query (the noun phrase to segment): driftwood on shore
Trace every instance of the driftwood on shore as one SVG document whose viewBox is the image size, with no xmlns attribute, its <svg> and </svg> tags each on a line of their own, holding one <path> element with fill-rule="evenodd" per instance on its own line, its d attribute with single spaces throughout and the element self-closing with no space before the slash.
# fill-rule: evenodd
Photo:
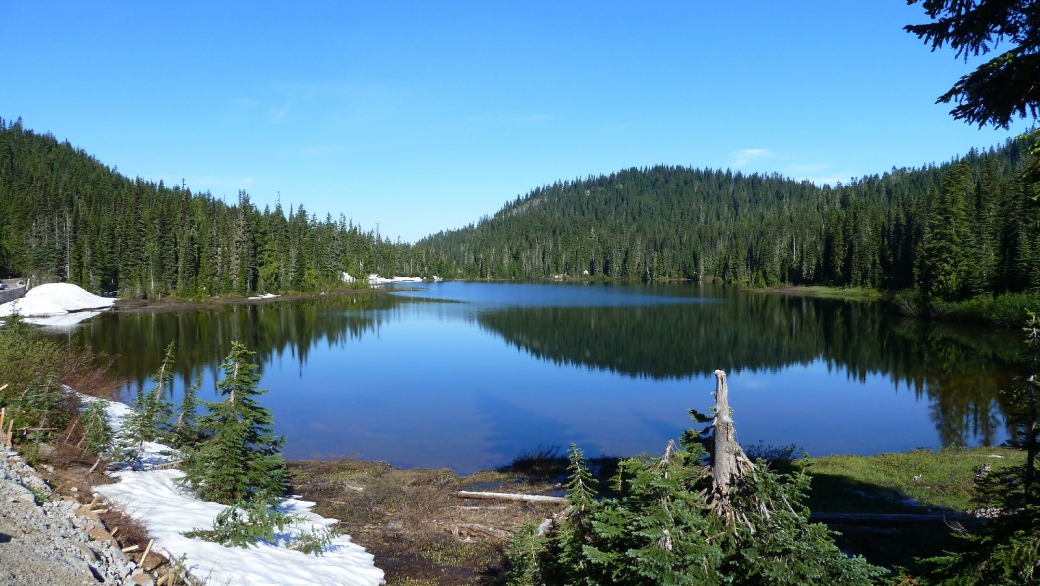
<svg viewBox="0 0 1040 586">
<path fill-rule="evenodd" d="M 561 503 L 567 500 L 562 497 L 558 497 L 539 495 L 532 495 L 512 493 L 481 492 L 465 491 L 458 491 L 457 495 L 463 498 L 480 499 L 507 500 L 533 502 L 546 502 Z"/>
<path fill-rule="evenodd" d="M 884 525 L 893 524 L 900 524 L 979 520 L 979 517 L 968 513 L 954 512 L 949 512 L 941 514 L 911 514 L 903 513 L 877 514 L 813 512 L 809 518 L 810 522 L 815 522 L 827 524 L 847 524 L 851 525 L 864 524 L 880 524 Z"/>
<path fill-rule="evenodd" d="M 434 523 L 456 537 L 463 538 L 481 537 L 490 539 L 501 542 L 508 542 L 512 540 L 513 536 L 512 532 L 502 529 L 480 524 L 472 523 L 447 523 L 438 521 Z"/>
</svg>

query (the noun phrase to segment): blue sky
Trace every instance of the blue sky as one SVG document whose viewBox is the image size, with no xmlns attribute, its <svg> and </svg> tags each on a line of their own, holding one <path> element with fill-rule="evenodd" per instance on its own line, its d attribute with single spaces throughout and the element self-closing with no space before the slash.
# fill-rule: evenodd
<svg viewBox="0 0 1040 586">
<path fill-rule="evenodd" d="M 177 183 L 233 201 L 244 188 L 259 207 L 274 203 L 280 192 L 283 206 L 303 204 L 309 212 L 344 216 L 385 236 L 411 241 L 440 230 L 464 226 L 539 185 L 627 168 L 664 164 L 772 173 L 824 183 L 947 160 L 970 149 L 994 146 L 1025 129 L 1024 123 L 1007 130 L 979 129 L 954 120 L 934 99 L 972 68 L 948 51 L 933 52 L 901 27 L 926 20 L 922 9 L 899 0 L 870 1 L 507 2 L 61 2 L 0 0 L 0 116 L 67 140 L 128 176 Z"/>
</svg>

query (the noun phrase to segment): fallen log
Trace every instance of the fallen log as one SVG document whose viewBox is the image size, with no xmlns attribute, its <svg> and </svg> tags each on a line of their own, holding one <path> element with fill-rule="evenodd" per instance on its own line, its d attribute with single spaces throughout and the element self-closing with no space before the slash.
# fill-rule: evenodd
<svg viewBox="0 0 1040 586">
<path fill-rule="evenodd" d="M 477 536 L 503 542 L 507 542 L 512 540 L 512 534 L 508 531 L 485 525 L 470 523 L 451 523 L 437 522 L 436 524 L 452 534 L 454 537 L 470 537 Z"/>
<path fill-rule="evenodd" d="M 457 495 L 463 498 L 482 499 L 491 499 L 534 502 L 546 502 L 561 503 L 566 502 L 566 498 L 541 495 L 532 495 L 512 493 L 478 492 L 468 491 L 458 491 Z"/>
<path fill-rule="evenodd" d="M 897 524 L 928 523 L 950 521 L 978 520 L 979 518 L 971 514 L 956 512 L 941 514 L 873 514 L 812 512 L 809 518 L 810 522 L 815 522 L 829 524 Z"/>
</svg>

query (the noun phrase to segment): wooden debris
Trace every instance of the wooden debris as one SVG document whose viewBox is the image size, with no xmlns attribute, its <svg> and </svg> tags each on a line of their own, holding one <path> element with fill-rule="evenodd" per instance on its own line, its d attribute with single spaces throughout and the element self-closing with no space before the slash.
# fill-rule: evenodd
<svg viewBox="0 0 1040 586">
<path fill-rule="evenodd" d="M 173 461 L 151 465 L 150 468 L 152 470 L 160 470 L 173 469 L 179 467 L 183 460 L 177 460 Z"/>
<path fill-rule="evenodd" d="M 894 524 L 939 522 L 963 520 L 975 520 L 979 518 L 968 513 L 952 512 L 941 514 L 873 514 L 812 512 L 809 518 L 810 522 L 815 522 L 829 524 Z"/>
<path fill-rule="evenodd" d="M 121 552 L 126 553 L 137 551 L 140 547 L 138 545 L 133 545 L 122 549 Z"/>
<path fill-rule="evenodd" d="M 502 542 L 507 542 L 512 540 L 512 533 L 508 531 L 485 525 L 473 523 L 457 523 L 453 524 L 440 522 L 437 522 L 437 525 L 450 532 L 453 536 L 470 538 L 475 537 L 481 537 Z"/>
<path fill-rule="evenodd" d="M 505 506 L 501 506 L 491 505 L 487 506 L 475 505 L 458 505 L 455 509 L 462 510 L 505 510 L 508 508 Z"/>
<path fill-rule="evenodd" d="M 145 564 L 147 557 L 151 549 L 154 540 L 150 539 L 140 560 L 139 565 L 143 568 Z"/>
<path fill-rule="evenodd" d="M 457 495 L 463 498 L 482 499 L 490 499 L 533 502 L 546 502 L 561 503 L 566 502 L 566 498 L 541 495 L 532 495 L 512 493 L 480 492 L 466 491 L 458 491 Z"/>
</svg>

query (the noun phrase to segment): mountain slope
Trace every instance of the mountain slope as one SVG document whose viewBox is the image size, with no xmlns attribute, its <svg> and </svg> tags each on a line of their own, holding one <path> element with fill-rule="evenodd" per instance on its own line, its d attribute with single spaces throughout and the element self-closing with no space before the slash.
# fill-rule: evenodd
<svg viewBox="0 0 1040 586">
<path fill-rule="evenodd" d="M 963 228 L 971 233 L 971 242 L 959 242 L 957 253 L 976 268 L 963 290 L 1014 290 L 1037 286 L 1037 214 L 1018 179 L 1024 161 L 1020 145 L 1012 141 L 999 150 L 971 154 L 951 163 L 866 177 L 845 186 L 821 188 L 781 177 L 663 166 L 626 171 L 538 188 L 508 204 L 494 215 L 464 229 L 435 234 L 417 243 L 435 270 L 445 275 L 486 278 L 539 278 L 557 274 L 601 276 L 624 279 L 707 278 L 756 284 L 813 283 L 896 288 L 911 287 L 929 224 L 939 214 L 945 179 L 953 168 L 968 168 L 971 182 L 956 187 L 955 199 L 964 207 Z"/>
</svg>

